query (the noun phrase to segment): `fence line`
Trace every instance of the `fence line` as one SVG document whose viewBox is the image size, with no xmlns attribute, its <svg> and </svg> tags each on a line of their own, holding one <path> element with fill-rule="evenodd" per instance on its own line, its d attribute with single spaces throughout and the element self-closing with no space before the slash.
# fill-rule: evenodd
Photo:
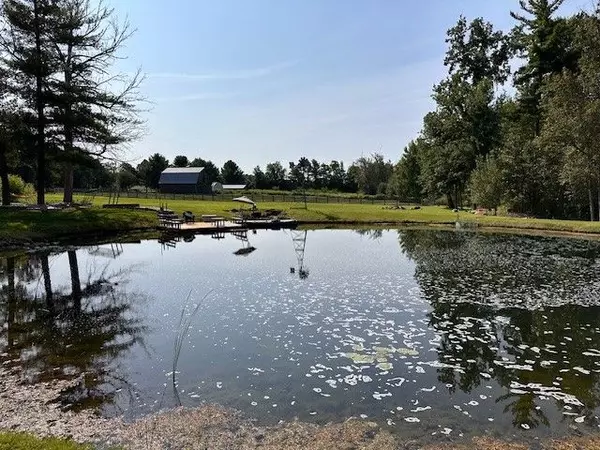
<svg viewBox="0 0 600 450">
<path fill-rule="evenodd" d="M 165 194 L 154 192 L 124 191 L 117 194 L 121 198 L 168 200 L 186 200 L 209 201 L 230 201 L 234 198 L 244 195 L 248 195 L 253 201 L 265 203 L 271 202 L 294 203 L 304 203 L 305 196 L 300 194 L 245 193 L 241 192 L 237 193 L 229 192 L 218 194 Z M 362 204 L 385 205 L 393 205 L 399 203 L 407 204 L 418 203 L 410 199 L 400 200 L 389 198 L 347 197 L 331 195 L 306 195 L 306 201 L 308 203 Z M 115 196 L 115 192 L 101 191 L 80 191 L 75 193 L 79 195 L 96 196 Z M 55 192 L 61 192 L 59 189 Z"/>
</svg>

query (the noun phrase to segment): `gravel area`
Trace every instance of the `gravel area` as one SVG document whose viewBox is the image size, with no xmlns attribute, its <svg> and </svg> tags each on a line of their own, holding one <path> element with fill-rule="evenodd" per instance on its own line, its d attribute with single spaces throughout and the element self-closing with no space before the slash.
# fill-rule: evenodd
<svg viewBox="0 0 600 450">
<path fill-rule="evenodd" d="M 351 419 L 341 423 L 322 426 L 295 421 L 268 427 L 260 427 L 240 413 L 216 405 L 207 405 L 193 409 L 177 409 L 145 417 L 132 424 L 127 424 L 119 419 L 106 419 L 87 411 L 76 413 L 62 410 L 54 401 L 62 390 L 73 386 L 77 381 L 57 381 L 28 385 L 16 373 L 0 367 L 0 430 L 26 432 L 42 437 L 49 436 L 69 438 L 79 442 L 91 443 L 98 449 L 120 448 L 134 450 L 196 450 L 248 450 L 252 449 L 273 450 L 279 449 L 300 450 L 417 450 L 527 450 L 527 445 L 499 441 L 487 438 L 476 438 L 469 442 L 431 445 L 424 447 L 417 442 L 403 442 L 374 423 Z M 545 450 L 559 450 L 600 449 L 600 436 L 595 436 L 567 438 L 563 440 L 540 442 L 539 448 Z"/>
<path fill-rule="evenodd" d="M 199 450 L 234 450 L 264 449 L 269 450 L 283 449 L 296 450 L 306 449 L 317 450 L 348 450 L 352 449 L 377 450 L 394 450 L 398 448 L 396 440 L 388 433 L 382 430 L 374 423 L 355 420 L 349 420 L 343 423 L 321 426 L 295 421 L 269 427 L 258 427 L 236 412 L 217 406 L 209 406 L 193 409 L 179 409 L 148 417 L 137 422 L 126 429 L 123 435 L 126 448 L 134 450 L 182 449 Z"/>
<path fill-rule="evenodd" d="M 17 375 L 5 369 L 0 369 L 0 429 L 5 430 L 31 433 L 40 436 L 52 436 L 69 438 L 79 442 L 88 442 L 97 443 L 101 446 L 110 445 L 120 441 L 120 436 L 126 426 L 118 419 L 104 419 L 90 412 L 75 413 L 62 410 L 59 404 L 53 402 L 61 391 L 74 385 L 78 381 L 57 381 L 32 384 L 27 384 Z"/>
</svg>

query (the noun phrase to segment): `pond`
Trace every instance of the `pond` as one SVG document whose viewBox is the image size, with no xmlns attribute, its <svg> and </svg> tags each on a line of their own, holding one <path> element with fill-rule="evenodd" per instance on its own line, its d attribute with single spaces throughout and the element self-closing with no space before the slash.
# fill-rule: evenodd
<svg viewBox="0 0 600 450">
<path fill-rule="evenodd" d="M 58 378 L 79 380 L 57 399 L 67 409 L 93 408 L 108 416 L 121 414 L 130 420 L 164 408 L 213 402 L 240 410 L 266 424 L 294 418 L 320 423 L 343 420 L 352 416 L 375 421 L 404 436 L 431 439 L 488 434 L 523 439 L 594 432 L 600 424 L 600 243 L 592 240 L 410 229 L 385 231 L 318 230 L 310 231 L 260 231 L 255 233 L 94 245 L 0 259 L 0 301 L 3 325 L 0 338 L 0 360 L 36 383 Z"/>
</svg>

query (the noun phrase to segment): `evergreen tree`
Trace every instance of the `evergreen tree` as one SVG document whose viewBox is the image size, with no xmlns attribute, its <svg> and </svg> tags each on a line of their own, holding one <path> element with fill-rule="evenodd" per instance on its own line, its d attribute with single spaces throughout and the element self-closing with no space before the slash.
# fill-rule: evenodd
<svg viewBox="0 0 600 450">
<path fill-rule="evenodd" d="M 122 74 L 115 75 L 110 72 L 120 50 L 131 35 L 128 23 L 120 24 L 114 19 L 114 10 L 106 7 L 101 3 L 93 6 L 89 0 L 60 0 L 55 2 L 58 20 L 49 34 L 61 69 L 58 77 L 53 77 L 50 100 L 55 108 L 54 120 L 58 128 L 57 138 L 61 149 L 60 160 L 64 162 L 64 202 L 71 203 L 73 198 L 73 164 L 87 155 L 106 158 L 119 156 L 115 153 L 117 147 L 139 137 L 141 122 L 138 117 L 137 103 L 141 98 L 138 89 L 142 78 L 139 72 L 132 77 Z"/>
<path fill-rule="evenodd" d="M 176 167 L 183 168 L 188 167 L 189 163 L 188 157 L 183 155 L 179 155 L 174 158 L 173 162 L 173 166 Z"/>
<path fill-rule="evenodd" d="M 265 173 L 264 173 L 260 167 L 261 166 L 256 166 L 253 170 L 253 180 L 254 188 L 259 189 L 265 189 L 269 186 L 268 185 Z"/>
<path fill-rule="evenodd" d="M 51 0 L 3 0 L 2 12 L 5 28 L 0 40 L 3 53 L 2 63 L 11 76 L 9 81 L 11 93 L 21 101 L 31 119 L 30 124 L 35 131 L 36 175 L 37 204 L 45 204 L 45 199 L 47 144 L 49 89 L 51 78 L 58 70 L 58 63 L 55 49 L 52 43 L 52 34 L 58 18 L 56 2 Z"/>
<path fill-rule="evenodd" d="M 140 176 L 144 181 L 145 186 L 150 188 L 157 189 L 159 185 L 160 175 L 165 169 L 169 167 L 169 162 L 164 156 L 158 153 L 156 153 L 149 158 L 138 165 L 137 170 Z"/>
<path fill-rule="evenodd" d="M 527 62 L 515 72 L 514 83 L 519 92 L 519 99 L 524 114 L 532 126 L 535 136 L 539 135 L 541 128 L 541 103 L 544 81 L 547 75 L 561 73 L 563 69 L 575 70 L 578 57 L 573 45 L 572 26 L 566 19 L 554 17 L 565 0 L 520 0 L 521 12 L 511 12 L 511 16 L 519 23 L 513 32 L 513 42 L 519 55 L 525 58 Z"/>
<path fill-rule="evenodd" d="M 213 162 L 209 160 L 205 160 L 201 158 L 196 158 L 190 162 L 189 167 L 200 167 L 204 168 L 204 172 L 207 179 L 210 183 L 218 181 L 221 181 L 220 172 L 218 168 Z"/>
<path fill-rule="evenodd" d="M 224 165 L 221 171 L 221 178 L 223 183 L 230 184 L 245 184 L 245 177 L 243 172 L 239 166 L 232 160 L 228 160 Z"/>
</svg>

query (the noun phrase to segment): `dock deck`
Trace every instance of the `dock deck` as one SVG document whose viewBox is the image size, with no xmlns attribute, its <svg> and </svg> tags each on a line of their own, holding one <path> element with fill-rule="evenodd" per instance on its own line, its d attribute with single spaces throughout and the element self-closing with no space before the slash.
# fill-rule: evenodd
<svg viewBox="0 0 600 450">
<path fill-rule="evenodd" d="M 189 232 L 206 233 L 221 232 L 236 231 L 245 228 L 241 225 L 229 221 L 225 221 L 221 223 L 213 222 L 201 222 L 187 223 L 181 224 L 181 228 L 176 231 Z"/>
</svg>

